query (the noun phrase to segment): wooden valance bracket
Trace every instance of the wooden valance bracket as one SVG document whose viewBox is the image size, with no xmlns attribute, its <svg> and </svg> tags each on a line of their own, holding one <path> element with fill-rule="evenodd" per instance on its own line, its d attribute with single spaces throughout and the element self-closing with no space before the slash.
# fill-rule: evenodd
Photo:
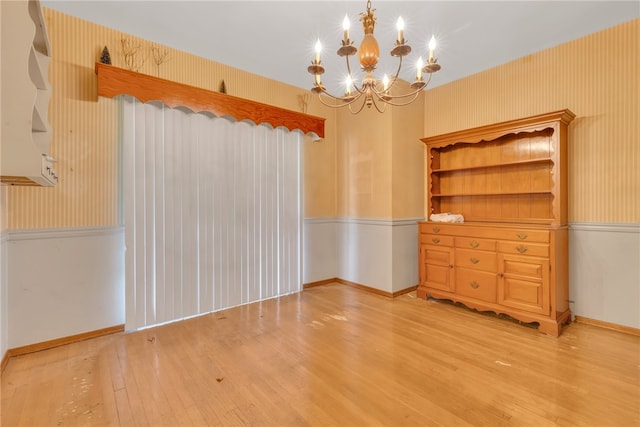
<svg viewBox="0 0 640 427">
<path fill-rule="evenodd" d="M 142 102 L 159 101 L 172 108 L 179 107 L 185 107 L 196 113 L 208 111 L 218 117 L 229 116 L 238 121 L 249 120 L 257 124 L 268 124 L 275 128 L 282 126 L 292 131 L 298 129 L 307 134 L 312 134 L 324 139 L 324 118 L 305 114 L 233 96 L 187 85 L 96 62 L 95 70 L 97 75 L 98 96 L 113 97 L 124 94 L 133 96 Z"/>
</svg>

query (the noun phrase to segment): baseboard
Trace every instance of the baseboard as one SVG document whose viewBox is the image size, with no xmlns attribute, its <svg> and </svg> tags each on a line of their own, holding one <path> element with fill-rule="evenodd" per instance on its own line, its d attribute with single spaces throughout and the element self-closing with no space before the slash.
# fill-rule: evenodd
<svg viewBox="0 0 640 427">
<path fill-rule="evenodd" d="M 6 351 L 4 355 L 0 364 L 0 373 L 3 372 L 9 361 L 10 356 L 10 352 L 8 351 Z"/>
<path fill-rule="evenodd" d="M 332 278 L 319 281 L 303 284 L 303 289 L 308 289 L 313 287 L 320 286 L 332 283 L 338 283 L 380 295 L 391 298 L 394 298 L 405 294 L 417 289 L 417 285 L 412 286 L 392 293 L 385 291 L 379 289 L 343 279 L 339 278 Z"/>
<path fill-rule="evenodd" d="M 124 331 L 124 324 L 114 326 L 97 330 L 74 335 L 25 346 L 15 348 L 7 350 L 2 360 L 1 370 L 4 370 L 10 358 L 37 352 L 69 344 L 116 333 Z"/>
<path fill-rule="evenodd" d="M 314 282 L 307 283 L 303 284 L 303 290 L 332 283 L 340 282 L 338 278 L 328 278 L 330 279 L 326 279 Z"/>
<path fill-rule="evenodd" d="M 416 290 L 418 287 L 418 285 L 414 285 L 409 287 L 392 293 L 392 297 L 394 298 L 399 296 L 404 295 L 411 292 Z"/>
<path fill-rule="evenodd" d="M 575 316 L 574 319 L 575 322 L 594 326 L 624 333 L 636 336 L 640 336 L 640 329 L 617 324 L 598 320 L 580 316 Z"/>
</svg>

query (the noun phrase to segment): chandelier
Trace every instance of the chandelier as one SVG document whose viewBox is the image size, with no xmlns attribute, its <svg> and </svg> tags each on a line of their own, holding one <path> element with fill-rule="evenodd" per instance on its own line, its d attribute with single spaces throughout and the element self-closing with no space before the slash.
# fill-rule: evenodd
<svg viewBox="0 0 640 427">
<path fill-rule="evenodd" d="M 360 13 L 360 20 L 363 26 L 364 37 L 358 50 L 349 38 L 350 21 L 346 15 L 343 24 L 344 36 L 337 54 L 346 59 L 347 78 L 344 96 L 335 96 L 328 92 L 320 79 L 325 70 L 320 59 L 321 45 L 318 39 L 315 48 L 315 57 L 307 71 L 314 76 L 314 85 L 311 91 L 317 94 L 320 101 L 328 107 L 336 108 L 348 106 L 353 115 L 359 113 L 366 105 L 369 109 L 373 105 L 379 113 L 386 109 L 386 105 L 401 106 L 407 105 L 414 101 L 422 90 L 430 81 L 433 73 L 437 72 L 441 68 L 434 56 L 436 42 L 433 35 L 429 43 L 429 56 L 425 65 L 420 57 L 418 61 L 415 80 L 410 84 L 410 88 L 406 93 L 392 94 L 392 89 L 397 81 L 402 67 L 403 58 L 411 52 L 411 48 L 404 38 L 404 23 L 401 17 L 397 20 L 397 39 L 390 55 L 398 58 L 398 66 L 395 74 L 390 78 L 385 74 L 381 82 L 372 75 L 379 61 L 379 45 L 373 34 L 376 20 L 374 15 L 375 9 L 371 9 L 371 1 L 368 0 L 366 13 Z M 349 58 L 357 53 L 360 66 L 365 74 L 359 85 L 353 78 Z M 361 99 L 361 104 L 354 109 L 354 104 Z M 339 101 L 329 103 L 328 99 Z M 424 79 L 423 74 L 428 76 Z"/>
</svg>

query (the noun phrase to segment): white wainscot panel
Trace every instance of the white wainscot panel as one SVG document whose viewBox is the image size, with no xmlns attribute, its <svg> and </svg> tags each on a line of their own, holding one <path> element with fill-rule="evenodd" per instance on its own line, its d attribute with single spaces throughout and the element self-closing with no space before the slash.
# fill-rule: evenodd
<svg viewBox="0 0 640 427">
<path fill-rule="evenodd" d="M 394 221 L 393 226 L 393 249 L 392 253 L 393 261 L 393 269 L 392 292 L 397 292 L 419 284 L 418 240 L 418 229 L 417 222 L 423 218 L 400 221 Z"/>
<path fill-rule="evenodd" d="M 7 251 L 8 241 L 6 232 L 0 232 L 0 359 L 4 357 L 8 349 L 8 299 L 7 258 Z"/>
<path fill-rule="evenodd" d="M 124 324 L 124 233 L 122 227 L 104 228 L 14 231 L 10 232 L 7 248 L 8 256 L 8 298 L 10 302 L 8 312 L 9 348 L 14 348 Z"/>
<path fill-rule="evenodd" d="M 575 223 L 570 225 L 570 246 L 569 250 L 570 266 L 570 298 L 573 302 L 572 307 L 573 314 L 584 317 L 634 328 L 640 328 L 640 224 L 609 224 Z"/>
<path fill-rule="evenodd" d="M 418 280 L 417 269 L 417 222 L 420 218 L 414 219 L 387 220 L 379 219 L 340 219 L 338 231 L 339 255 L 339 277 L 346 280 L 391 293 L 396 292 L 417 285 Z"/>
<path fill-rule="evenodd" d="M 304 218 L 303 234 L 303 284 L 317 282 L 338 277 L 338 260 L 337 225 L 336 218 Z"/>
</svg>

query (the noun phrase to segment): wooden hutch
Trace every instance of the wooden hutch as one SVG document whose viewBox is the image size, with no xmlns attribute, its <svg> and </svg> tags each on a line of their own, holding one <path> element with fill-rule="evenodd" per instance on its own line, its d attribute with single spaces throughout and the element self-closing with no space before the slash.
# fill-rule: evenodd
<svg viewBox="0 0 640 427">
<path fill-rule="evenodd" d="M 419 271 L 420 281 L 417 293 L 421 299 L 430 296 L 459 302 L 473 309 L 504 314 L 526 323 L 538 322 L 540 331 L 556 336 L 560 334 L 561 324 L 571 321 L 568 293 L 567 162 L 568 125 L 576 117 L 570 110 L 563 110 L 526 118 L 425 138 L 427 162 L 427 214 L 451 213 L 464 215 L 464 223 L 435 222 L 430 220 L 419 223 Z"/>
</svg>

